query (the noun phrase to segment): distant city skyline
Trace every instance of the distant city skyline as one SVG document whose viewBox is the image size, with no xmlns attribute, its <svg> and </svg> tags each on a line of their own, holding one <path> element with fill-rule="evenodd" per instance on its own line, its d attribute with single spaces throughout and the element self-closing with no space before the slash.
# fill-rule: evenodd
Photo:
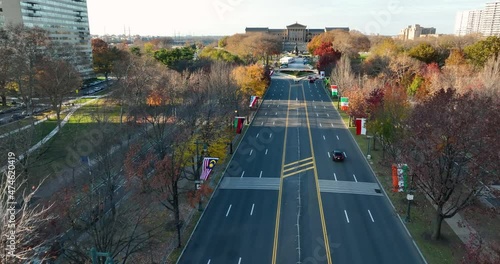
<svg viewBox="0 0 500 264">
<path fill-rule="evenodd" d="M 367 34 L 397 35 L 401 29 L 409 25 L 419 24 L 425 27 L 435 27 L 438 34 L 453 34 L 455 19 L 457 12 L 471 9 L 479 9 L 492 0 L 440 0 L 436 1 L 426 0 L 408 2 L 401 0 L 374 1 L 362 0 L 319 0 L 311 4 L 296 0 L 277 0 L 273 1 L 253 0 L 199 0 L 168 2 L 153 0 L 132 1 L 128 0 L 87 0 L 90 29 L 90 33 L 96 35 L 129 33 L 133 35 L 157 35 L 161 36 L 188 35 L 199 36 L 206 35 L 231 35 L 237 33 L 244 33 L 246 27 L 258 27 L 281 28 L 296 22 L 305 25 L 309 28 L 321 28 L 325 26 L 338 27 L 348 27 L 352 30 L 357 30 Z"/>
</svg>

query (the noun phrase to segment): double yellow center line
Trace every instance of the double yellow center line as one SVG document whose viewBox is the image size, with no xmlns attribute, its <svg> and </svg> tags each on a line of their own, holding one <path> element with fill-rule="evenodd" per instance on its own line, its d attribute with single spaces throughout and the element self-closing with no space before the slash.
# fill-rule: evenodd
<svg viewBox="0 0 500 264">
<path fill-rule="evenodd" d="M 279 233 L 280 213 L 282 200 L 283 184 L 283 179 L 296 174 L 312 168 L 314 171 L 314 175 L 321 222 L 327 260 L 327 264 L 332 264 L 328 237 L 326 227 L 321 196 L 319 186 L 318 176 L 314 154 L 314 150 L 312 141 L 312 137 L 308 115 L 307 102 L 304 101 L 305 105 L 306 117 L 310 145 L 312 157 L 290 163 L 285 165 L 286 146 L 288 127 L 288 122 L 290 107 L 291 86 L 290 85 L 288 93 L 287 113 L 285 121 L 285 131 L 283 148 L 281 172 L 280 177 L 279 191 L 278 196 L 277 209 L 275 229 L 273 249 L 272 260 L 272 264 L 276 264 L 278 241 Z M 302 85 L 303 98 L 305 98 L 305 93 Z M 291 172 L 291 170 L 302 168 L 302 169 Z"/>
</svg>

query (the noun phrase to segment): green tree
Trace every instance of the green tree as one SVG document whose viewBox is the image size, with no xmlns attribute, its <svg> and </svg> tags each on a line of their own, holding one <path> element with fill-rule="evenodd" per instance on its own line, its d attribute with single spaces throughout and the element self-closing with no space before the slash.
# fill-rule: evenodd
<svg viewBox="0 0 500 264">
<path fill-rule="evenodd" d="M 194 59 L 195 49 L 189 46 L 184 47 L 172 49 L 169 50 L 165 49 L 161 49 L 154 52 L 154 58 L 162 63 L 168 67 L 179 72 L 183 71 L 189 63 Z"/>
<path fill-rule="evenodd" d="M 428 64 L 432 62 L 436 62 L 438 55 L 438 54 L 437 50 L 428 43 L 421 43 L 416 46 L 410 49 L 408 53 L 409 56 L 426 63 Z"/>
<path fill-rule="evenodd" d="M 483 40 L 479 41 L 474 44 L 465 47 L 464 52 L 466 56 L 470 63 L 476 67 L 483 67 L 487 60 L 491 57 L 497 58 L 500 51 L 500 37 L 495 36 L 491 36 Z"/>
<path fill-rule="evenodd" d="M 407 90 L 407 94 L 410 96 L 414 96 L 417 92 L 421 86 L 423 84 L 424 80 L 420 75 L 416 75 L 418 76 L 415 76 L 411 84 L 408 86 Z"/>
<path fill-rule="evenodd" d="M 234 55 L 227 51 L 222 49 L 219 49 L 211 47 L 206 47 L 200 52 L 199 57 L 202 58 L 207 58 L 216 61 L 223 61 L 233 63 L 242 63 L 242 60 L 236 55 Z"/>
</svg>

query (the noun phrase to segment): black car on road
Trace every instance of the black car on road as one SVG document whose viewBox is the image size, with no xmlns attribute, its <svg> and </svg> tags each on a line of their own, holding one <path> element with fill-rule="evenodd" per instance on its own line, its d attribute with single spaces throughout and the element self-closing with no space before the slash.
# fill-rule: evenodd
<svg viewBox="0 0 500 264">
<path fill-rule="evenodd" d="M 345 155 L 344 152 L 343 152 L 339 150 L 334 150 L 331 152 L 332 156 L 332 160 L 335 161 L 343 161 L 345 159 Z"/>
</svg>

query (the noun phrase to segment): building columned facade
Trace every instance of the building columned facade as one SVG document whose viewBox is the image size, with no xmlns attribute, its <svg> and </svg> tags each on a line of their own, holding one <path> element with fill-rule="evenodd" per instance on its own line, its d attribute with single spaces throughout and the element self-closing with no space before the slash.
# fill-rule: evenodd
<svg viewBox="0 0 500 264">
<path fill-rule="evenodd" d="M 92 55 L 91 42 L 88 18 L 87 4 L 86 0 L 5 0 L 0 2 L 0 27 L 11 24 L 21 24 L 27 27 L 39 27 L 47 31 L 50 39 L 54 42 L 69 44 L 73 45 L 83 57 L 75 66 L 83 78 L 93 77 L 94 73 L 92 67 Z"/>
<path fill-rule="evenodd" d="M 334 30 L 338 30 L 349 31 L 349 27 L 326 27 L 323 29 L 307 29 L 307 26 L 296 23 L 287 26 L 283 29 L 270 29 L 266 27 L 248 27 L 245 29 L 245 33 L 258 32 L 267 33 L 278 36 L 281 38 L 283 42 L 293 42 L 302 43 L 309 42 L 313 37 L 325 32 Z"/>
<path fill-rule="evenodd" d="M 456 16 L 455 27 L 455 35 L 461 36 L 473 33 L 479 33 L 485 36 L 500 36 L 500 1 L 494 2 L 486 3 L 485 9 L 477 10 L 471 10 L 458 12 Z"/>
<path fill-rule="evenodd" d="M 399 35 L 399 38 L 403 40 L 414 40 L 423 37 L 432 36 L 436 36 L 436 29 L 432 27 L 428 28 L 422 27 L 418 24 L 414 24 L 416 25 L 410 25 L 406 28 L 402 29 Z"/>
</svg>

